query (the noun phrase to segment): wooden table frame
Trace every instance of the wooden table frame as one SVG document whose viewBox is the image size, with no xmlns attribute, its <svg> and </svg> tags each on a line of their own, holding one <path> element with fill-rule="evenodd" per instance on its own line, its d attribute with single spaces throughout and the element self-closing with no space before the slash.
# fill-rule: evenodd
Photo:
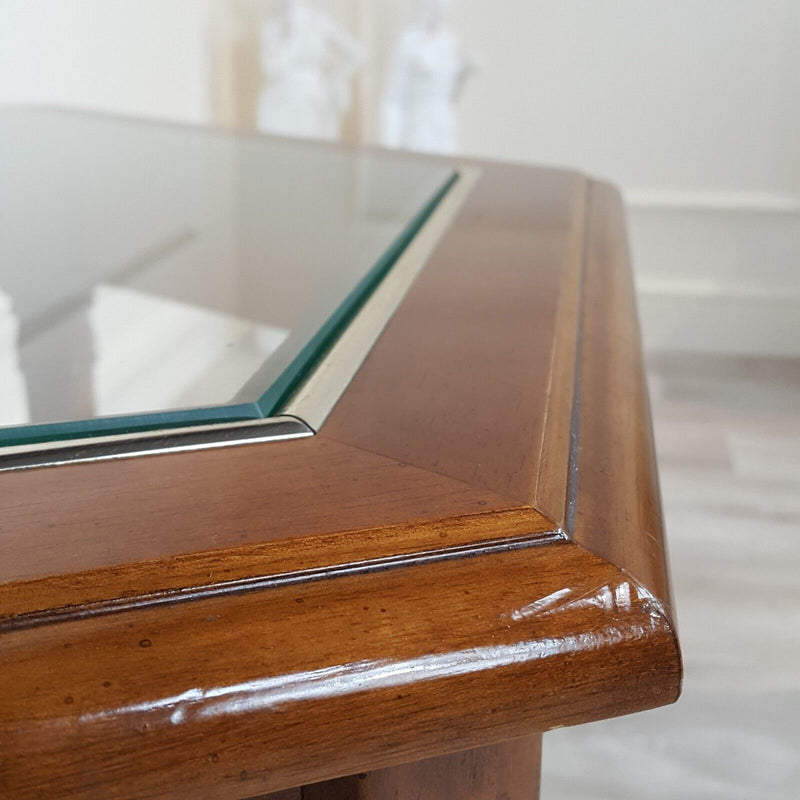
<svg viewBox="0 0 800 800">
<path fill-rule="evenodd" d="M 0 795 L 16 798 L 245 798 L 277 791 L 274 798 L 535 797 L 541 731 L 669 704 L 680 694 L 681 664 L 670 598 L 657 477 L 621 202 L 611 187 L 565 171 L 485 163 L 473 192 L 317 436 L 299 440 L 0 474 Z"/>
</svg>

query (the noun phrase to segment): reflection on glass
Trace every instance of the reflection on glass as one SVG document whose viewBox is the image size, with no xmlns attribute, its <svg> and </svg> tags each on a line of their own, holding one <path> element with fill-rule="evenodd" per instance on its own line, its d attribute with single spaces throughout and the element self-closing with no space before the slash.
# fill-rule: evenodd
<svg viewBox="0 0 800 800">
<path fill-rule="evenodd" d="M 195 423 L 257 418 L 273 413 L 387 270 L 454 178 L 449 169 L 386 155 L 360 154 L 294 142 L 56 112 L 1 110 L 0 115 L 0 377 L 0 445 Z"/>
</svg>

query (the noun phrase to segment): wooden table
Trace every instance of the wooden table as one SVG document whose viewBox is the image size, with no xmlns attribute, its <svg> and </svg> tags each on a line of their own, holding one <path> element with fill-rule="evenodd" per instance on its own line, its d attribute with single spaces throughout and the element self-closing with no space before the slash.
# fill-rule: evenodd
<svg viewBox="0 0 800 800">
<path fill-rule="evenodd" d="M 541 733 L 548 730 L 673 703 L 681 687 L 681 663 L 671 604 L 658 485 L 622 209 L 616 190 L 571 172 L 483 163 L 479 180 L 372 350 L 316 435 L 288 441 L 0 473 L 2 554 L 0 574 L 0 796 L 11 798 L 379 798 L 519 800 L 537 797 Z"/>
</svg>

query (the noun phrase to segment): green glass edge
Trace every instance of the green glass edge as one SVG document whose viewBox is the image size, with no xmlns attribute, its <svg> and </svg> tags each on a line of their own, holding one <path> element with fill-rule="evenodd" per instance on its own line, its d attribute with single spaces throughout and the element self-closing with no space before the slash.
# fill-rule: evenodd
<svg viewBox="0 0 800 800">
<path fill-rule="evenodd" d="M 253 402 L 177 410 L 149 412 L 138 414 L 0 428 L 0 446 L 12 446 L 143 432 L 178 427 L 187 427 L 266 418 L 274 415 L 309 374 L 382 280 L 460 176 L 454 171 L 448 179 L 419 210 L 328 319 L 260 398 Z"/>
<path fill-rule="evenodd" d="M 207 407 L 116 416 L 52 423 L 44 423 L 0 429 L 0 446 L 12 446 L 144 432 L 163 429 L 250 420 L 262 418 L 256 401 L 229 406 Z"/>
<path fill-rule="evenodd" d="M 459 177 L 458 172 L 453 172 L 448 179 L 420 209 L 333 313 L 293 360 L 260 398 L 257 402 L 263 416 L 268 417 L 276 414 L 302 382 L 315 367 L 379 284 Z"/>
</svg>

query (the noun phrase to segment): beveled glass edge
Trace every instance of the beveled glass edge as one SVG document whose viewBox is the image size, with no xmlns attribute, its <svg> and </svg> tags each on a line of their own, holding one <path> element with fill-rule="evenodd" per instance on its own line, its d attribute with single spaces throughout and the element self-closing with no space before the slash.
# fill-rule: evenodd
<svg viewBox="0 0 800 800">
<path fill-rule="evenodd" d="M 78 420 L 11 426 L 0 430 L 0 456 L 14 448 L 30 447 L 40 449 L 62 444 L 88 442 L 95 439 L 115 437 L 124 438 L 170 430 L 261 421 L 265 418 L 260 412 L 256 401 L 226 406 L 204 406 L 192 408 L 93 418 L 92 420 Z"/>
<path fill-rule="evenodd" d="M 77 442 L 94 438 L 115 435 L 121 437 L 143 432 L 268 419 L 277 414 L 280 408 L 314 370 L 341 333 L 378 286 L 460 177 L 454 168 L 447 178 L 409 220 L 376 261 L 277 378 L 258 399 L 230 404 L 213 404 L 190 408 L 143 412 L 88 419 L 16 425 L 0 428 L 0 455 L 15 446 L 34 445 L 46 449 L 56 442 L 71 440 Z"/>
<path fill-rule="evenodd" d="M 225 446 L 231 446 L 308 437 L 315 433 L 303 420 L 286 415 L 271 418 L 186 427 L 107 436 L 98 436 L 87 439 L 49 442 L 47 448 L 39 444 L 19 445 L 0 449 L 0 472 L 80 462 L 90 462 L 176 452 L 183 452 Z"/>
<path fill-rule="evenodd" d="M 419 233 L 460 178 L 459 171 L 453 170 L 450 175 L 408 222 L 342 302 L 276 380 L 257 401 L 262 415 L 268 417 L 277 412 L 316 368 L 328 351 L 358 312 L 370 299 L 381 282 L 394 268 L 399 258 Z"/>
<path fill-rule="evenodd" d="M 473 189 L 480 177 L 482 170 L 475 166 L 460 165 L 458 169 L 458 179 L 425 222 L 420 227 L 417 234 L 396 260 L 391 269 L 361 307 L 327 352 L 325 356 L 279 411 L 303 419 L 314 431 L 318 431 L 360 367 L 375 342 L 386 326 Z"/>
<path fill-rule="evenodd" d="M 309 437 L 316 433 L 343 393 L 479 179 L 482 170 L 472 166 L 460 166 L 445 186 L 414 218 L 414 233 L 402 242 L 392 260 L 374 277 L 365 297 L 343 312 L 332 344 L 323 345 L 323 353 L 294 383 L 298 384 L 293 392 L 288 387 L 286 403 L 275 402 L 276 416 L 143 430 L 50 441 L 0 446 L 0 472 L 50 466 L 161 454 Z M 215 411 L 214 407 L 195 409 L 203 414 Z M 230 406 L 230 411 L 239 411 L 239 406 Z"/>
</svg>

